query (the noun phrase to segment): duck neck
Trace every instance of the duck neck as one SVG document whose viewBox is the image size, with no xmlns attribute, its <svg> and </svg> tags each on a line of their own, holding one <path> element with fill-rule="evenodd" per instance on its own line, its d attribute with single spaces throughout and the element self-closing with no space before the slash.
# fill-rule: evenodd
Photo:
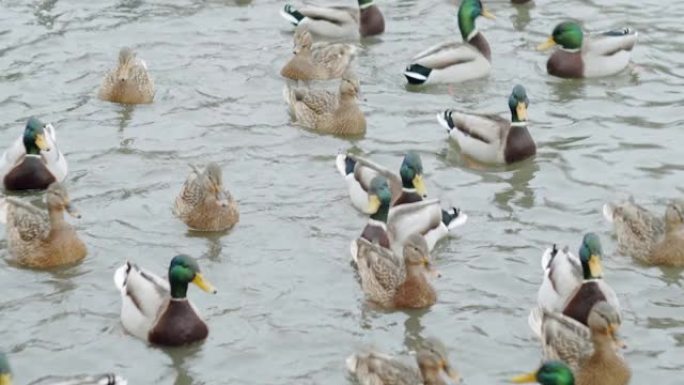
<svg viewBox="0 0 684 385">
<path fill-rule="evenodd" d="M 387 222 L 388 215 L 389 209 L 389 204 L 383 203 L 382 203 L 378 210 L 370 216 L 370 219 L 383 223 L 383 224 Z"/>
<path fill-rule="evenodd" d="M 179 300 L 186 299 L 187 295 L 188 284 L 170 279 L 170 291 L 172 299 Z"/>
<path fill-rule="evenodd" d="M 374 4 L 374 1 L 372 0 L 358 0 L 358 5 L 360 10 L 362 10 L 366 9 L 370 7 Z"/>
<path fill-rule="evenodd" d="M 50 222 L 52 228 L 56 228 L 64 226 L 66 223 L 64 219 L 63 209 L 54 207 L 49 207 L 48 210 L 48 214 Z"/>
<path fill-rule="evenodd" d="M 601 332 L 592 332 L 591 337 L 594 347 L 594 356 L 610 357 L 615 355 L 615 347 L 613 341 L 608 334 Z"/>
</svg>

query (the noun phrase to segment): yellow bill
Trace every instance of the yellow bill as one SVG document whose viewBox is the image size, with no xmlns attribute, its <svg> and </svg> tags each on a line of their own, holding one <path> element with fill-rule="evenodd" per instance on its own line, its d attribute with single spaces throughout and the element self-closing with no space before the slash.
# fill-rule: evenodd
<svg viewBox="0 0 684 385">
<path fill-rule="evenodd" d="M 524 102 L 518 102 L 517 106 L 516 107 L 516 112 L 518 119 L 522 121 L 526 121 L 527 119 L 527 108 Z"/>
<path fill-rule="evenodd" d="M 422 174 L 418 174 L 413 178 L 412 182 L 415 189 L 418 194 L 424 197 L 427 196 L 427 191 L 424 182 Z"/>
<path fill-rule="evenodd" d="M 512 383 L 535 383 L 537 382 L 536 375 L 537 377 L 537 372 L 532 372 L 513 377 L 511 380 Z"/>
<path fill-rule="evenodd" d="M 5 374 L 0 374 L 0 385 L 12 385 L 12 383 L 11 374 L 7 373 Z"/>
<path fill-rule="evenodd" d="M 205 279 L 201 273 L 196 273 L 194 279 L 193 278 L 192 282 L 204 291 L 210 293 L 215 294 L 217 291 L 209 281 Z"/>
<path fill-rule="evenodd" d="M 602 266 L 599 255 L 591 255 L 588 263 L 591 275 L 591 276 L 595 278 L 602 277 Z"/>
<path fill-rule="evenodd" d="M 45 138 L 44 134 L 37 134 L 35 138 L 35 143 L 38 147 L 41 150 L 46 151 L 50 150 L 50 149 Z"/>
<path fill-rule="evenodd" d="M 368 203 L 367 214 L 373 214 L 377 213 L 381 205 L 381 202 L 378 196 L 373 194 L 374 195 L 369 195 Z"/>
<path fill-rule="evenodd" d="M 496 19 L 495 15 L 494 15 L 485 8 L 483 8 L 481 15 L 486 18 L 494 20 L 495 19 Z"/>
<path fill-rule="evenodd" d="M 537 50 L 542 51 L 546 50 L 556 45 L 556 43 L 553 37 L 551 35 L 546 41 L 537 46 Z"/>
</svg>

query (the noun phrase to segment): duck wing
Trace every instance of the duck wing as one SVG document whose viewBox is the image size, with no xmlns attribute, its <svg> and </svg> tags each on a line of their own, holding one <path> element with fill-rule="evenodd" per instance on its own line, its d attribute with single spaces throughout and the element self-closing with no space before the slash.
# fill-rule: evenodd
<svg viewBox="0 0 684 385">
<path fill-rule="evenodd" d="M 68 172 L 68 167 L 66 159 L 57 146 L 55 129 L 51 124 L 47 124 L 44 128 L 46 133 L 45 137 L 49 150 L 41 150 L 41 156 L 47 168 L 57 181 L 61 182 L 65 179 Z"/>
<path fill-rule="evenodd" d="M 395 256 L 392 251 L 370 242 L 360 237 L 357 241 L 358 248 L 357 255 L 357 261 L 359 272 L 362 277 L 369 274 L 373 276 L 375 280 L 385 292 L 393 292 L 403 281 L 405 277 L 405 273 L 402 260 Z"/>
<path fill-rule="evenodd" d="M 556 245 L 546 250 L 542 257 L 542 261 L 544 272 L 544 276 L 543 281 L 538 293 L 538 303 L 544 309 L 552 311 L 561 311 L 562 307 L 582 283 L 583 279 L 581 263 L 578 257 L 569 252 L 568 248 L 558 249 Z"/>
<path fill-rule="evenodd" d="M 358 17 L 358 9 L 356 8 L 341 5 L 329 6 L 307 5 L 297 10 L 310 19 L 327 21 L 339 25 L 353 23 L 357 23 Z"/>
<path fill-rule="evenodd" d="M 49 236 L 50 230 L 50 221 L 46 212 L 26 202 L 12 197 L 8 197 L 4 199 L 7 204 L 7 211 L 6 218 L 7 224 L 8 238 L 16 239 L 20 239 L 25 242 L 33 242 L 45 239 Z"/>
<path fill-rule="evenodd" d="M 591 55 L 602 56 L 611 56 L 621 51 L 631 51 L 636 44 L 638 35 L 636 31 L 628 27 L 626 28 L 618 29 L 590 35 L 582 48 L 583 53 Z"/>
<path fill-rule="evenodd" d="M 467 63 L 475 60 L 482 55 L 471 45 L 460 42 L 448 42 L 435 45 L 421 52 L 412 58 L 412 62 L 433 69 L 442 69 L 453 65 Z"/>
<path fill-rule="evenodd" d="M 437 117 L 439 121 L 450 133 L 454 128 L 465 135 L 492 146 L 500 147 L 504 142 L 510 128 L 510 121 L 495 115 L 472 114 L 454 110 L 447 110 L 441 115 Z"/>
<path fill-rule="evenodd" d="M 202 202 L 206 196 L 207 190 L 205 183 L 205 179 L 202 172 L 198 168 L 193 165 L 189 165 L 192 169 L 185 182 L 178 196 L 177 195 L 173 211 L 174 215 L 178 216 L 182 216 L 184 215 Z"/>
<path fill-rule="evenodd" d="M 591 340 L 591 333 L 588 327 L 571 318 L 559 313 L 545 311 L 543 316 L 542 325 L 542 347 L 544 360 L 560 360 L 567 363 L 576 374 L 580 363 L 593 353 L 593 346 Z"/>
<path fill-rule="evenodd" d="M 66 376 L 50 376 L 44 377 L 30 383 L 29 385 L 126 385 L 128 384 L 127 380 L 113 373 L 106 373 L 108 374 L 92 375 Z"/>
<path fill-rule="evenodd" d="M 387 384 L 400 385 L 408 385 L 423 384 L 423 379 L 415 367 L 408 365 L 393 357 L 376 351 L 352 354 L 346 361 L 348 371 L 355 376 L 358 381 L 361 385 L 383 385 Z"/>
<path fill-rule="evenodd" d="M 417 202 L 399 205 L 391 207 L 388 214 L 388 232 L 392 240 L 394 252 L 399 252 L 407 238 L 414 234 L 419 234 L 424 235 L 441 224 L 442 218 L 442 210 L 438 199 L 430 199 Z"/>
</svg>

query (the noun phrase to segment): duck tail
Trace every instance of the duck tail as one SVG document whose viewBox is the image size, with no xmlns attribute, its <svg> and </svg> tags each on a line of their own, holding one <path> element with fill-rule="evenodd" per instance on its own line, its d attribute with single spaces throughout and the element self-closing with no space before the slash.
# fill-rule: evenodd
<svg viewBox="0 0 684 385">
<path fill-rule="evenodd" d="M 126 261 L 123 266 L 117 269 L 113 277 L 115 285 L 120 291 L 124 290 L 124 289 L 128 275 L 133 265 L 128 261 Z"/>
<path fill-rule="evenodd" d="M 281 16 L 291 23 L 296 26 L 303 20 L 305 16 L 290 4 L 286 4 L 280 12 Z"/>
<path fill-rule="evenodd" d="M 348 175 L 353 173 L 356 164 L 356 160 L 349 156 L 345 154 L 338 154 L 336 158 L 336 167 L 339 173 L 344 177 Z"/>
<path fill-rule="evenodd" d="M 441 113 L 437 114 L 437 120 L 440 124 L 440 125 L 446 129 L 448 133 L 452 133 L 451 132 L 456 126 L 452 118 L 452 114 L 453 110 L 449 109 L 447 109 Z"/>
<path fill-rule="evenodd" d="M 449 231 L 450 231 L 465 224 L 467 222 L 468 216 L 464 213 L 459 208 L 453 207 L 450 211 L 442 210 L 442 221 Z"/>
<path fill-rule="evenodd" d="M 405 70 L 404 74 L 409 84 L 418 85 L 423 84 L 427 81 L 432 69 L 419 64 L 410 64 Z"/>
</svg>

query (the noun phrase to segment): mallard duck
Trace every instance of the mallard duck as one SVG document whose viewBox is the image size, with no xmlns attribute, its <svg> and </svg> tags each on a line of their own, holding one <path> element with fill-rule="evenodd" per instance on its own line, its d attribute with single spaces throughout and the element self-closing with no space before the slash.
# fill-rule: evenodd
<svg viewBox="0 0 684 385">
<path fill-rule="evenodd" d="M 560 361 L 546 361 L 541 365 L 539 369 L 534 372 L 520 375 L 513 378 L 510 382 L 517 383 L 538 383 L 542 385 L 580 385 L 575 382 L 574 376 L 570 368 L 564 363 Z"/>
<path fill-rule="evenodd" d="M 203 171 L 191 165 L 192 170 L 175 201 L 173 213 L 193 230 L 202 231 L 222 231 L 233 227 L 239 220 L 239 214 L 236 202 L 228 190 L 223 187 L 221 167 L 216 163 L 211 161 Z"/>
<path fill-rule="evenodd" d="M 447 129 L 450 137 L 458 142 L 460 148 L 463 153 L 483 163 L 508 164 L 523 160 L 536 154 L 536 145 L 527 128 L 527 109 L 529 102 L 525 88 L 517 84 L 513 89 L 508 101 L 509 108 L 511 112 L 511 122 L 496 115 L 483 115 L 457 111 L 449 109 L 438 115 L 437 119 L 443 127 Z"/>
<path fill-rule="evenodd" d="M 629 255 L 643 263 L 670 266 L 684 266 L 684 200 L 674 200 L 668 204 L 664 219 L 659 218 L 630 199 L 630 200 L 618 203 L 609 203 L 604 205 L 603 212 L 606 219 L 614 225 L 618 243 L 618 250 L 621 254 Z"/>
<path fill-rule="evenodd" d="M 387 217 L 389 210 L 392 197 L 387 179 L 383 176 L 377 175 L 371 182 L 368 197 L 367 212 L 370 216 L 367 223 L 362 232 L 360 238 L 386 249 L 390 250 L 390 238 L 387 229 Z M 358 245 L 356 240 L 353 240 L 351 248 L 352 258 L 356 263 L 357 259 Z"/>
<path fill-rule="evenodd" d="M 451 366 L 445 346 L 437 338 L 427 338 L 423 342 L 416 355 L 417 367 L 410 366 L 393 357 L 374 351 L 352 354 L 346 361 L 348 372 L 362 385 L 416 385 L 420 384 L 431 385 L 446 385 L 445 380 L 442 376 L 442 372 L 446 374 L 452 383 L 460 383 L 460 375 Z"/>
<path fill-rule="evenodd" d="M 428 279 L 432 274 L 430 267 L 429 252 L 424 238 L 418 234 L 414 234 L 405 241 L 403 249 L 403 264 L 395 256 L 393 252 L 376 244 L 372 244 L 362 237 L 357 240 L 358 251 L 355 255 L 362 288 L 368 300 L 382 307 L 390 309 L 423 308 L 431 306 L 436 302 L 437 296 Z"/>
<path fill-rule="evenodd" d="M 2 203 L 4 220 L 6 224 L 6 230 L 9 254 L 17 264 L 32 268 L 46 269 L 75 263 L 80 261 L 87 255 L 87 249 L 71 225 L 64 221 L 63 211 L 77 218 L 82 217 L 71 203 L 66 190 L 61 183 L 55 182 L 48 187 L 46 196 L 47 204 L 47 212 L 19 199 L 12 197 L 6 197 Z"/>
<path fill-rule="evenodd" d="M 356 136 L 366 134 L 366 122 L 364 114 L 357 104 L 357 98 L 359 91 L 359 84 L 354 75 L 348 74 L 342 78 L 339 90 L 339 95 L 318 91 L 313 91 L 303 88 L 288 89 L 285 96 L 295 123 L 302 126 L 321 133 L 346 136 Z"/>
<path fill-rule="evenodd" d="M 294 54 L 281 70 L 281 76 L 297 81 L 326 80 L 340 78 L 349 71 L 352 62 L 357 52 L 357 48 L 351 44 L 335 43 L 318 43 L 314 44 L 310 32 L 306 30 L 297 30 L 294 35 Z"/>
<path fill-rule="evenodd" d="M 631 52 L 637 41 L 637 32 L 629 28 L 625 28 L 601 33 L 590 36 L 586 36 L 579 25 L 574 22 L 564 22 L 557 25 L 554 29 L 551 36 L 543 43 L 538 46 L 537 50 L 546 50 L 556 45 L 560 46 L 547 61 L 547 72 L 551 75 L 563 78 L 582 78 L 599 77 L 613 75 L 626 68 L 630 60 Z"/>
<path fill-rule="evenodd" d="M 57 146 L 56 141 L 55 128 L 50 124 L 45 124 L 35 117 L 30 117 L 26 125 L 23 135 L 18 138 L 13 143 L 5 152 L 0 160 L 0 174 L 5 190 L 46 189 L 53 181 L 61 182 L 65 179 L 68 170 L 66 160 Z"/>
<path fill-rule="evenodd" d="M 118 66 L 106 74 L 99 91 L 99 98 L 111 102 L 126 104 L 143 104 L 152 103 L 155 93 L 155 88 L 154 83 L 148 72 L 147 66 L 144 60 L 137 58 L 135 52 L 130 48 L 124 46 L 119 53 Z"/>
<path fill-rule="evenodd" d="M 170 346 L 179 346 L 204 340 L 208 334 L 208 327 L 198 314 L 196 308 L 186 297 L 189 283 L 193 283 L 206 292 L 215 294 L 216 290 L 203 276 L 196 261 L 187 255 L 178 255 L 171 260 L 168 273 L 168 282 L 128 261 L 114 273 L 114 282 L 122 295 L 121 321 L 125 330 L 136 337 L 155 345 Z"/>
<path fill-rule="evenodd" d="M 475 20 L 480 16 L 493 19 L 493 15 L 484 8 L 480 0 L 462 0 L 458 12 L 459 27 L 463 42 L 449 42 L 433 46 L 415 56 L 405 70 L 404 74 L 409 84 L 455 83 L 483 77 L 489 74 L 491 67 L 491 53 L 489 45 L 484 36 L 480 33 L 475 25 Z"/>
<path fill-rule="evenodd" d="M 543 310 L 554 312 L 561 312 L 585 325 L 591 308 L 599 301 L 606 301 L 620 312 L 619 301 L 613 289 L 604 281 L 601 261 L 602 251 L 600 240 L 596 234 L 588 233 L 584 236 L 579 252 L 579 259 L 568 252 L 567 248 L 560 250 L 554 245 L 552 249 L 545 252 L 542 258 L 542 267 L 544 271 L 544 278 L 538 293 L 538 306 L 531 311 L 528 321 L 530 327 L 536 335 L 541 336 L 541 321 Z"/>
<path fill-rule="evenodd" d="M 364 213 L 368 200 L 368 186 L 373 177 L 381 175 L 388 179 L 392 198 L 392 206 L 388 215 L 388 223 L 392 240 L 393 250 L 397 253 L 401 253 L 403 243 L 410 234 L 418 233 L 425 235 L 430 251 L 434 248 L 435 244 L 452 230 L 467 222 L 467 215 L 458 209 L 454 207 L 449 210 L 442 210 L 438 200 L 434 199 L 423 201 L 427 194 L 423 178 L 423 169 L 421 157 L 416 152 L 409 152 L 405 155 L 400 168 L 399 175 L 393 173 L 386 168 L 367 159 L 350 154 L 339 154 L 336 159 L 336 168 L 345 179 L 353 206 Z"/>
<path fill-rule="evenodd" d="M 383 15 L 373 0 L 358 0 L 358 7 L 334 6 L 321 6 L 309 5 L 298 9 L 287 3 L 281 11 L 281 15 L 287 20 L 297 27 L 297 30 L 306 29 L 310 31 L 319 39 L 336 40 L 359 40 L 359 35 L 363 37 L 381 34 L 385 29 Z"/>
<path fill-rule="evenodd" d="M 544 359 L 562 360 L 572 369 L 579 384 L 612 385 L 624 385 L 628 383 L 631 376 L 629 368 L 615 350 L 625 346 L 616 335 L 621 323 L 620 315 L 616 309 L 603 300 L 593 306 L 588 318 L 588 327 L 570 318 L 559 313 L 545 312 L 542 324 L 542 344 Z"/>
<path fill-rule="evenodd" d="M 127 381 L 123 378 L 112 373 L 105 374 L 96 375 L 64 376 L 52 376 L 44 377 L 38 380 L 31 382 L 31 385 L 127 385 Z M 0 352 L 0 385 L 12 385 L 12 375 L 8 360 L 5 353 Z"/>
</svg>

